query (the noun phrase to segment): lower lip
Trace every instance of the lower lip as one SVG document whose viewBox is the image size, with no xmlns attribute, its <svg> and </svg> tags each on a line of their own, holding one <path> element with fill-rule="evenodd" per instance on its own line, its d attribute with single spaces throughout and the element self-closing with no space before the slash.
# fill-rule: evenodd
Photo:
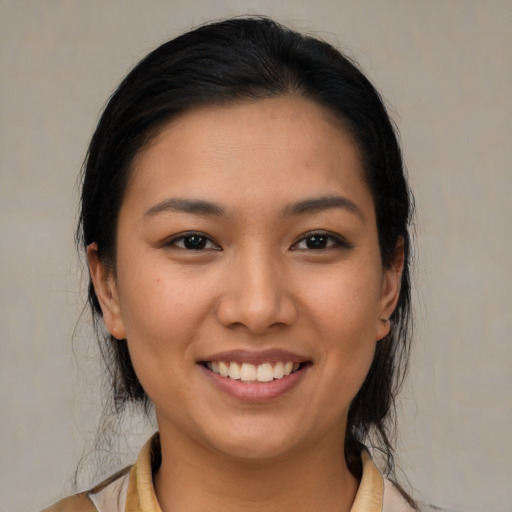
<svg viewBox="0 0 512 512">
<path fill-rule="evenodd" d="M 208 378 L 212 381 L 215 386 L 223 392 L 237 399 L 248 402 L 261 402 L 274 400 L 284 395 L 297 386 L 304 376 L 309 366 L 305 366 L 293 373 L 280 379 L 276 379 L 269 382 L 245 382 L 238 380 L 227 378 L 215 373 L 202 365 L 198 366 Z"/>
</svg>

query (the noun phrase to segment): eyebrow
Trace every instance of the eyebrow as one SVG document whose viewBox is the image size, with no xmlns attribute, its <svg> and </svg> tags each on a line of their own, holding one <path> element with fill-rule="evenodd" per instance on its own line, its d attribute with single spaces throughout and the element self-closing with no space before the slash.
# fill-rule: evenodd
<svg viewBox="0 0 512 512">
<path fill-rule="evenodd" d="M 349 211 L 360 217 L 363 222 L 365 221 L 365 217 L 361 209 L 351 200 L 345 197 L 335 195 L 337 196 L 324 196 L 306 199 L 286 206 L 283 210 L 283 216 L 292 216 L 301 215 L 309 213 L 315 213 L 330 209 L 341 208 Z"/>
<path fill-rule="evenodd" d="M 205 216 L 225 216 L 226 212 L 225 209 L 218 205 L 204 200 L 195 199 L 169 198 L 149 208 L 144 214 L 145 218 L 169 211 L 186 213 Z"/>
<path fill-rule="evenodd" d="M 164 212 L 175 212 L 192 214 L 204 216 L 213 216 L 220 217 L 228 215 L 226 210 L 220 205 L 204 200 L 198 199 L 168 198 L 149 208 L 144 214 L 144 218 L 151 217 Z M 365 218 L 362 211 L 354 202 L 347 198 L 342 196 L 320 196 L 322 197 L 309 198 L 287 205 L 283 208 L 281 213 L 283 217 L 298 216 L 310 213 L 315 213 L 330 209 L 341 208 L 358 215 L 364 222 Z"/>
</svg>

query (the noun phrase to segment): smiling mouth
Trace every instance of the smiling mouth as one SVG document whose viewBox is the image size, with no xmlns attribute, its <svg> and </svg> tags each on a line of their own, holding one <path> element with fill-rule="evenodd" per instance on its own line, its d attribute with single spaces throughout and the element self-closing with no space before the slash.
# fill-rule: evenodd
<svg viewBox="0 0 512 512">
<path fill-rule="evenodd" d="M 230 361 L 206 361 L 201 364 L 214 373 L 226 378 L 250 383 L 259 382 L 269 382 L 282 379 L 300 370 L 311 363 L 307 362 L 299 363 L 290 361 L 266 362 L 261 364 L 241 363 Z"/>
</svg>

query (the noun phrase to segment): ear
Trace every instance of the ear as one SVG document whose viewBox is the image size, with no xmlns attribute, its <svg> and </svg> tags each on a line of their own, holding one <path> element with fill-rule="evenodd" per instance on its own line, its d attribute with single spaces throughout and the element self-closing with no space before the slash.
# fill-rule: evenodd
<svg viewBox="0 0 512 512">
<path fill-rule="evenodd" d="M 92 243 L 87 248 L 87 256 L 90 274 L 94 286 L 95 292 L 101 307 L 105 325 L 111 335 L 120 340 L 126 338 L 125 330 L 122 320 L 115 278 L 111 270 L 107 269 L 99 257 L 97 243 Z"/>
<path fill-rule="evenodd" d="M 394 260 L 389 268 L 385 268 L 383 273 L 381 289 L 380 306 L 380 314 L 377 322 L 376 337 L 377 340 L 383 339 L 390 331 L 391 325 L 390 318 L 396 307 L 400 294 L 401 281 L 404 264 L 404 242 L 401 236 L 397 241 Z"/>
</svg>

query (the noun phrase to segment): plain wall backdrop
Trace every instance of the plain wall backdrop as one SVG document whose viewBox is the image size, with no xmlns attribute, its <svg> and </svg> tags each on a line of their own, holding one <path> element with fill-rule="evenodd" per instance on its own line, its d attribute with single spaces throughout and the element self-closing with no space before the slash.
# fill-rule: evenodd
<svg viewBox="0 0 512 512">
<path fill-rule="evenodd" d="M 73 238 L 77 199 L 77 176 L 101 108 L 124 74 L 146 53 L 165 40 L 206 21 L 236 14 L 267 14 L 295 28 L 316 33 L 354 56 L 385 98 L 400 129 L 406 161 L 417 200 L 415 292 L 416 329 L 410 377 L 401 399 L 398 461 L 416 497 L 456 511 L 509 512 L 512 450 L 512 341 L 512 272 L 511 268 L 512 240 L 512 148 L 512 5 L 511 1 L 449 0 L 315 0 L 252 1 L 218 0 L 1 0 L 0 5 L 0 363 L 1 458 L 0 509 L 4 512 L 39 510 L 69 491 L 70 480 L 82 451 L 94 436 L 100 405 L 100 385 L 87 313 L 79 320 L 85 298 L 81 265 L 74 253 Z M 136 454 L 147 429 L 135 425 L 139 433 L 128 440 Z M 129 462 L 132 452 L 122 454 Z"/>
</svg>

